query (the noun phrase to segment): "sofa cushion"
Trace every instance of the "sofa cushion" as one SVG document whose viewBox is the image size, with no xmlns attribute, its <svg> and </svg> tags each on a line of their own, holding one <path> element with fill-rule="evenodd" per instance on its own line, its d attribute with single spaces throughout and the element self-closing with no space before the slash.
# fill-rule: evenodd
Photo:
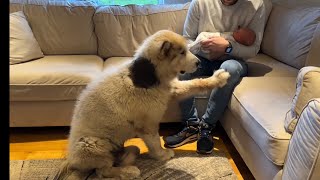
<svg viewBox="0 0 320 180">
<path fill-rule="evenodd" d="M 229 105 L 230 111 L 237 117 L 238 117 L 241 125 L 261 149 L 270 161 L 277 165 L 283 165 L 289 142 L 291 135 L 284 130 L 284 123 L 285 115 L 291 104 L 291 100 L 295 92 L 295 81 L 298 71 L 299 70 L 286 65 L 281 65 L 279 66 L 277 61 L 264 55 L 259 55 L 256 57 L 249 60 L 249 76 L 243 78 L 240 84 L 235 89 Z"/>
<path fill-rule="evenodd" d="M 320 67 L 320 59 L 319 61 L 320 54 L 320 50 L 319 52 L 320 46 L 320 24 L 319 22 L 318 24 L 314 34 L 313 41 L 312 39 L 310 50 L 307 57 L 305 66 L 315 66 Z M 319 21 L 320 23 L 320 18 L 319 17 Z"/>
<path fill-rule="evenodd" d="M 268 159 L 277 165 L 283 165 L 290 137 L 290 134 L 287 133 L 284 128 L 284 117 L 287 110 L 290 106 L 290 97 L 295 92 L 290 92 L 290 88 L 294 88 L 294 78 L 280 78 L 270 77 L 268 78 L 244 78 L 234 91 L 234 95 L 231 100 L 229 107 L 232 113 L 239 117 L 239 120 L 242 126 L 261 149 L 265 154 Z"/>
<path fill-rule="evenodd" d="M 317 26 L 319 25 L 320 13 L 320 5 L 316 6 L 311 3 L 305 3 L 302 0 L 301 3 L 290 1 L 285 0 L 281 0 L 273 4 L 273 8 L 270 14 L 269 19 L 267 23 L 261 47 L 262 52 L 266 53 L 276 59 L 296 68 L 301 68 L 305 66 L 307 57 L 312 44 L 318 44 L 320 43 L 312 42 L 318 33 Z M 312 59 L 308 60 L 309 63 L 313 61 Z"/>
<path fill-rule="evenodd" d="M 103 70 L 105 70 L 111 68 L 118 67 L 122 65 L 130 63 L 132 61 L 133 57 L 113 57 L 106 59 L 104 62 L 103 66 Z"/>
<path fill-rule="evenodd" d="M 134 52 L 144 39 L 153 34 L 159 30 L 166 29 L 172 30 L 177 33 L 182 34 L 183 27 L 189 4 L 179 4 L 175 5 L 149 5 L 141 6 L 137 5 L 121 6 L 102 6 L 98 8 L 94 17 L 95 31 L 97 35 L 99 47 L 98 52 L 99 56 L 105 58 L 114 57 L 133 56 Z"/>
<path fill-rule="evenodd" d="M 76 55 L 83 54 L 97 54 L 97 40 L 94 31 L 94 27 L 92 18 L 95 12 L 95 6 L 89 2 L 81 1 L 47 1 L 29 0 L 27 4 L 22 1 L 14 1 L 10 3 L 11 11 L 18 9 L 23 5 L 23 10 L 32 29 L 35 37 L 37 40 L 42 50 L 45 55 L 63 55 L 72 54 Z"/>
<path fill-rule="evenodd" d="M 10 14 L 10 64 L 15 64 L 24 62 L 32 60 L 43 57 L 44 56 L 42 52 L 36 39 L 35 38 L 27 20 L 23 12 L 22 11 L 18 11 Z"/>
<path fill-rule="evenodd" d="M 14 4 L 10 3 L 10 11 L 8 12 L 12 13 L 20 11 L 23 11 L 23 4 Z"/>
<path fill-rule="evenodd" d="M 296 80 L 296 89 L 295 94 L 293 98 L 291 107 L 287 114 L 286 113 L 285 126 L 286 130 L 291 134 L 294 130 L 298 120 L 303 110 L 308 103 L 309 100 L 320 97 L 320 67 L 309 66 L 301 69 L 300 70 L 298 76 Z"/>
<path fill-rule="evenodd" d="M 80 93 L 91 79 L 101 72 L 103 67 L 103 61 L 100 57 L 92 55 L 67 55 L 63 56 L 46 56 L 40 59 L 20 64 L 10 65 L 10 101 L 46 101 L 53 100 L 51 101 L 64 100 L 75 100 Z"/>
<path fill-rule="evenodd" d="M 299 70 L 295 68 L 290 67 L 282 62 L 278 61 L 271 57 L 267 55 L 261 53 L 256 56 L 246 61 L 249 67 L 248 74 L 249 77 L 294 77 L 294 79 L 297 75 Z"/>
</svg>

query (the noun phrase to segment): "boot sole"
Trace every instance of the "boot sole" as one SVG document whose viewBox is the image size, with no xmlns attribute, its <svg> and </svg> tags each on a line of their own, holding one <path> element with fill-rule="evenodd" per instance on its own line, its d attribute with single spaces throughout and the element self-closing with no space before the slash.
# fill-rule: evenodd
<svg viewBox="0 0 320 180">
<path fill-rule="evenodd" d="M 177 144 L 171 145 L 165 144 L 164 146 L 167 148 L 174 148 L 182 146 L 182 145 L 194 142 L 198 139 L 198 134 L 193 134 L 195 135 L 190 136 L 181 142 Z"/>
<path fill-rule="evenodd" d="M 199 154 L 202 154 L 207 155 L 212 153 L 213 149 L 209 151 L 201 151 L 197 150 L 198 155 Z"/>
</svg>

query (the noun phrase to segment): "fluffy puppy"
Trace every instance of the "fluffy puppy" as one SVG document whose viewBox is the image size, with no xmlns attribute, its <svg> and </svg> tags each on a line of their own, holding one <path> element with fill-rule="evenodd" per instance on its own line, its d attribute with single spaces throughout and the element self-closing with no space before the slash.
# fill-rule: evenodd
<svg viewBox="0 0 320 180">
<path fill-rule="evenodd" d="M 55 179 L 81 179 L 94 170 L 96 174 L 99 178 L 112 177 L 123 179 L 130 179 L 140 176 L 140 170 L 133 163 L 139 153 L 139 149 L 132 147 L 123 148 L 124 142 L 130 138 L 139 137 L 143 139 L 149 150 L 150 156 L 158 160 L 168 160 L 174 156 L 174 151 L 171 149 L 163 149 L 160 144 L 160 138 L 158 133 L 159 127 L 159 122 L 162 118 L 167 107 L 168 101 L 172 98 L 185 98 L 207 90 L 224 86 L 230 74 L 221 69 L 215 72 L 211 77 L 203 79 L 195 79 L 187 81 L 178 81 L 177 74 L 186 72 L 190 73 L 196 71 L 199 61 L 187 48 L 186 41 L 182 36 L 167 30 L 161 30 L 147 38 L 137 50 L 135 54 L 132 62 L 124 64 L 115 69 L 103 72 L 102 75 L 92 81 L 81 94 L 75 108 L 70 131 L 68 153 L 67 158 L 56 175 Z"/>
</svg>

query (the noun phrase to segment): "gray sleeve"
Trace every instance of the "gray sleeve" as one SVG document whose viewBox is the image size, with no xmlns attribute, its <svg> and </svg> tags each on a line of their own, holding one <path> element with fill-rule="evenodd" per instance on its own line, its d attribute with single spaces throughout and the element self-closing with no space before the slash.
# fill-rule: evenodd
<svg viewBox="0 0 320 180">
<path fill-rule="evenodd" d="M 187 15 L 186 20 L 184 24 L 183 32 L 183 36 L 187 39 L 189 45 L 191 43 L 196 39 L 198 34 L 199 20 L 200 15 L 199 12 L 199 4 L 198 0 L 193 0 L 190 4 Z"/>
</svg>

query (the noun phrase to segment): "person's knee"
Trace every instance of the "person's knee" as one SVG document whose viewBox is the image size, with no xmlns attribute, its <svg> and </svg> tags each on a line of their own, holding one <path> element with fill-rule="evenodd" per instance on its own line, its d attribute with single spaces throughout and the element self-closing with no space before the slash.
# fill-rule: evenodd
<svg viewBox="0 0 320 180">
<path fill-rule="evenodd" d="M 225 70 L 230 73 L 229 83 L 230 82 L 238 82 L 242 76 L 243 73 L 244 75 L 244 71 L 247 71 L 245 70 L 244 70 L 242 65 L 238 61 L 234 60 L 228 60 L 224 62 L 223 62 L 220 67 L 220 68 Z"/>
<path fill-rule="evenodd" d="M 231 74 L 233 74 L 238 73 L 241 69 L 242 68 L 240 64 L 240 63 L 235 60 L 228 60 L 224 62 L 223 62 L 220 67 L 220 68 L 224 69 Z"/>
</svg>

